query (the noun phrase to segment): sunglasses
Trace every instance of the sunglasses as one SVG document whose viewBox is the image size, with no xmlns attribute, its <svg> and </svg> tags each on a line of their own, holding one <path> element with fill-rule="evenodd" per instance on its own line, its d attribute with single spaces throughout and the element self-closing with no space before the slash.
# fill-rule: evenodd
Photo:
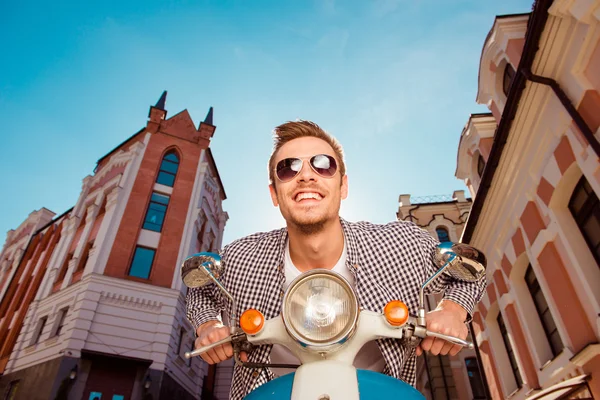
<svg viewBox="0 0 600 400">
<path fill-rule="evenodd" d="M 335 174 L 337 170 L 337 165 L 336 161 L 332 156 L 324 154 L 319 154 L 308 158 L 309 157 L 301 158 L 287 158 L 278 162 L 276 166 L 276 177 L 282 182 L 288 182 L 297 176 L 303 168 L 304 160 L 309 158 L 309 164 L 315 173 L 324 178 L 332 178 Z"/>
</svg>

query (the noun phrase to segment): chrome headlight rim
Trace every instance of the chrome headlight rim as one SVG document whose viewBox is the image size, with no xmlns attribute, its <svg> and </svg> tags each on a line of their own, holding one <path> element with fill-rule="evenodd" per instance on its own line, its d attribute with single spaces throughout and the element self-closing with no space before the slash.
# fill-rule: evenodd
<svg viewBox="0 0 600 400">
<path fill-rule="evenodd" d="M 326 351 L 332 348 L 333 346 L 342 344 L 352 337 L 356 330 L 358 320 L 360 312 L 358 300 L 356 293 L 348 281 L 340 274 L 331 270 L 323 269 L 315 269 L 303 273 L 294 279 L 289 285 L 285 292 L 283 297 L 281 314 L 285 329 L 292 338 L 304 347 L 317 348 Z M 351 321 L 344 330 L 329 340 L 324 342 L 318 342 L 312 341 L 297 332 L 293 327 L 286 309 L 288 300 L 295 290 L 305 281 L 317 278 L 318 277 L 324 277 L 338 282 L 345 290 L 348 294 L 351 302 L 353 306 L 354 314 Z"/>
</svg>

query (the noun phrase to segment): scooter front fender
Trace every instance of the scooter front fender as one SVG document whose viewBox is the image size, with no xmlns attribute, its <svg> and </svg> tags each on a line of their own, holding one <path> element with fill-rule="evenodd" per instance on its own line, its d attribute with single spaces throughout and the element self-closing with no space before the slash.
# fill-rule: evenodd
<svg viewBox="0 0 600 400">
<path fill-rule="evenodd" d="M 418 400 L 423 400 L 426 398 L 413 387 L 402 381 L 386 375 L 372 371 L 364 370 L 357 370 L 357 374 L 360 400 L 376 400 L 389 399 Z M 246 396 L 243 400 L 260 400 L 264 399 L 273 400 L 290 400 L 294 381 L 295 373 L 291 373 L 273 380 L 261 386 Z M 338 382 L 339 385 L 343 385 L 343 382 Z"/>
</svg>

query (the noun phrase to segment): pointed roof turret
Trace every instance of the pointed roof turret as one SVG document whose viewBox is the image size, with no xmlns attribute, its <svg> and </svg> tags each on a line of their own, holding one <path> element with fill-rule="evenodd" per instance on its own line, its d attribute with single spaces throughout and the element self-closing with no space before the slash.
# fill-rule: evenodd
<svg viewBox="0 0 600 400">
<path fill-rule="evenodd" d="M 213 123 L 213 107 L 211 106 L 206 116 L 205 120 L 199 123 L 198 130 L 200 132 L 200 136 L 205 139 L 210 139 L 214 133 L 216 128 Z"/>
<path fill-rule="evenodd" d="M 204 121 L 204 123 L 211 125 L 213 125 L 213 107 L 211 106 Z"/>
<path fill-rule="evenodd" d="M 167 91 L 163 91 L 163 92 L 155 106 L 155 108 L 165 111 L 165 105 L 166 101 Z"/>
<path fill-rule="evenodd" d="M 167 112 L 165 107 L 167 92 L 165 89 L 161 95 L 158 101 L 155 106 L 150 107 L 148 118 L 149 116 L 148 129 L 152 132 L 156 132 L 158 128 L 158 124 L 166 118 Z"/>
</svg>

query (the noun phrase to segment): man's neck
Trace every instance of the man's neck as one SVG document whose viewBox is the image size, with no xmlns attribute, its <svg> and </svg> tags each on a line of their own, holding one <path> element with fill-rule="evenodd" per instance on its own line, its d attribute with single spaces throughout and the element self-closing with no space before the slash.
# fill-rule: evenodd
<svg viewBox="0 0 600 400">
<path fill-rule="evenodd" d="M 288 226 L 289 248 L 291 258 L 294 265 L 298 270 L 303 272 L 317 268 L 332 269 L 340 258 L 342 254 L 344 246 L 344 236 L 342 226 L 340 220 L 336 219 L 330 223 L 326 223 L 320 232 L 309 235 L 304 234 L 299 231 Z"/>
</svg>

